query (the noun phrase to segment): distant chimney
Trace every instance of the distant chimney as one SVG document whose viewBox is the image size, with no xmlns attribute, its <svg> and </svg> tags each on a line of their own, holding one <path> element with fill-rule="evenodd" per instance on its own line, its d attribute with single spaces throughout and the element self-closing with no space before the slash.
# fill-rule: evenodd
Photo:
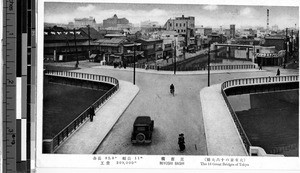
<svg viewBox="0 0 300 173">
<path fill-rule="evenodd" d="M 182 18 L 184 18 L 184 15 L 182 15 Z"/>
</svg>

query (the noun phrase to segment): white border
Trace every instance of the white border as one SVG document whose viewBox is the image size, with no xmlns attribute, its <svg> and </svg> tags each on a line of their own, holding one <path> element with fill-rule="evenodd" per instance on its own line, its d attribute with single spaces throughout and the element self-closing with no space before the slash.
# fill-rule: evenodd
<svg viewBox="0 0 300 173">
<path fill-rule="evenodd" d="M 37 172 L 53 172 L 57 170 L 75 172 L 83 172 L 83 170 L 87 170 L 90 172 L 99 172 L 98 169 L 111 168 L 115 169 L 106 170 L 103 172 L 120 171 L 115 168 L 125 169 L 123 168 L 135 168 L 130 170 L 128 169 L 121 171 L 130 172 L 150 172 L 154 171 L 158 172 L 162 171 L 175 172 L 197 172 L 201 171 L 210 172 L 220 171 L 224 172 L 236 172 L 242 170 L 248 172 L 266 171 L 279 172 L 284 171 L 284 172 L 300 170 L 300 162 L 299 158 L 283 157 L 285 158 L 277 157 L 246 157 L 247 162 L 251 166 L 244 169 L 240 167 L 237 169 L 222 167 L 220 168 L 216 167 L 200 166 L 199 162 L 204 160 L 205 156 L 184 156 L 185 162 L 185 166 L 179 167 L 174 166 L 170 167 L 160 166 L 158 163 L 162 156 L 147 156 L 143 155 L 144 159 L 137 165 L 129 166 L 101 167 L 98 161 L 94 161 L 91 159 L 95 156 L 102 156 L 100 155 L 78 155 L 46 154 L 42 154 L 42 122 L 43 106 L 43 57 L 43 51 L 44 15 L 44 2 L 66 2 L 103 3 L 152 3 L 157 4 L 161 3 L 166 4 L 205 4 L 228 5 L 250 5 L 273 6 L 299 6 L 298 0 L 285 0 L 280 1 L 268 0 L 260 1 L 262 0 L 241 1 L 223 0 L 198 1 L 192 0 L 183 2 L 179 0 L 168 1 L 154 0 L 146 0 L 142 2 L 138 0 L 115 0 L 111 1 L 107 0 L 64 0 L 60 1 L 56 0 L 37 0 L 37 20 L 37 58 L 37 71 L 37 120 L 36 163 Z M 117 156 L 121 157 L 125 155 L 111 155 L 113 154 L 104 156 Z M 148 168 L 160 168 L 153 170 Z M 180 168 L 175 170 L 170 168 Z M 181 156 L 173 156 L 176 157 L 183 157 Z M 212 158 L 213 156 L 208 156 Z"/>
</svg>

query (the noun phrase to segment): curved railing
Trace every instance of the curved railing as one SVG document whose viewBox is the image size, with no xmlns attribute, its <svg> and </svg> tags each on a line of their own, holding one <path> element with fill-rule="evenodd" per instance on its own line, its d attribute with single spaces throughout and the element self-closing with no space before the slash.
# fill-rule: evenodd
<svg viewBox="0 0 300 173">
<path fill-rule="evenodd" d="M 236 79 L 231 80 L 227 81 L 222 84 L 222 90 L 225 90 L 231 87 L 240 86 L 252 85 L 261 84 L 279 83 L 294 82 L 299 81 L 298 77 L 300 76 L 296 75 L 293 75 L 291 76 L 273 76 L 252 78 Z"/>
<path fill-rule="evenodd" d="M 230 70 L 247 69 L 255 69 L 256 67 L 256 65 L 254 64 L 247 64 L 231 65 L 227 65 L 223 64 L 225 65 L 210 65 L 210 70 Z M 179 71 L 203 71 L 207 70 L 207 66 L 196 66 L 194 67 L 177 67 L 176 70 Z M 161 66 L 159 70 L 164 71 L 170 71 L 174 70 L 173 67 L 167 67 L 169 68 L 162 67 Z M 147 69 L 150 69 L 157 70 L 157 67 L 154 65 L 149 65 L 148 64 Z M 138 64 L 137 63 L 136 68 L 141 68 L 145 69 L 145 65 L 143 64 Z M 129 67 L 133 67 L 133 64 L 131 64 L 127 66 Z"/>
<path fill-rule="evenodd" d="M 92 81 L 108 83 L 110 84 L 117 85 L 119 84 L 118 80 L 112 77 L 108 76 L 92 74 L 82 73 L 77 72 L 63 71 L 57 71 L 47 70 L 45 73 L 45 75 L 56 76 L 72 78 L 79 79 L 87 80 Z"/>
<path fill-rule="evenodd" d="M 90 106 L 94 106 L 95 109 L 99 107 L 113 95 L 119 88 L 119 81 L 115 78 L 107 76 L 91 74 L 63 71 L 47 71 L 46 70 L 45 75 L 62 77 L 79 79 L 84 80 L 95 81 L 93 82 L 109 83 L 114 85 L 112 88 L 101 97 Z M 81 113 L 70 123 L 56 135 L 51 139 L 46 139 L 47 143 L 47 147 L 46 151 L 51 153 L 56 151 L 62 142 L 63 142 L 85 122 L 88 120 L 89 116 L 89 108 L 87 108 Z"/>
<path fill-rule="evenodd" d="M 294 82 L 299 81 L 298 76 L 299 75 L 294 75 L 292 76 L 284 76 L 262 77 L 252 78 L 236 79 L 230 80 L 223 83 L 222 82 L 221 88 L 221 92 L 228 108 L 231 114 L 239 133 L 246 150 L 249 154 L 251 144 L 239 120 L 235 112 L 229 102 L 226 93 L 226 89 L 235 87 L 240 86 L 263 84 L 279 83 Z"/>
</svg>

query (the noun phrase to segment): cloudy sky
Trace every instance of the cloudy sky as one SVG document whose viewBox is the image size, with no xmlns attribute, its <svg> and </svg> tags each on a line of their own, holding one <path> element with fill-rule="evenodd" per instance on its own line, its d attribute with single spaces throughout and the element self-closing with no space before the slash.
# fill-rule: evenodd
<svg viewBox="0 0 300 173">
<path fill-rule="evenodd" d="M 295 23 L 299 28 L 299 6 L 276 6 L 272 6 L 224 5 L 185 4 L 187 5 L 182 4 L 178 5 L 174 4 L 151 4 L 117 3 L 85 3 L 63 2 L 46 2 L 44 6 L 44 21 L 51 23 L 63 23 L 74 22 L 74 18 L 82 18 L 91 16 L 95 18 L 97 23 L 102 23 L 104 19 L 111 18 L 115 13 L 120 18 L 126 17 L 130 23 L 137 25 L 142 21 L 150 20 L 155 21 L 162 25 L 170 18 L 178 17 L 183 15 L 188 16 L 194 16 L 196 26 L 209 26 L 217 28 L 221 26 L 228 29 L 230 24 L 235 24 L 237 28 L 241 26 L 261 26 L 266 27 L 267 15 L 267 9 L 270 9 L 269 26 L 278 25 L 280 29 L 288 27 L 295 27 Z"/>
</svg>

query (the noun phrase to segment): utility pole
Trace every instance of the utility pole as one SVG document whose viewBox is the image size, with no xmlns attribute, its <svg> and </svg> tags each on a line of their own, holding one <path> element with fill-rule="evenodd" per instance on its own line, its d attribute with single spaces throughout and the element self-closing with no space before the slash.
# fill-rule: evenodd
<svg viewBox="0 0 300 173">
<path fill-rule="evenodd" d="M 210 40 L 209 42 L 208 55 L 208 86 L 210 86 L 210 48 L 211 44 L 210 46 Z"/>
<path fill-rule="evenodd" d="M 294 50 L 294 43 L 293 30 L 291 32 L 291 51 L 293 54 Z"/>
<path fill-rule="evenodd" d="M 176 40 L 175 38 L 174 49 L 174 74 L 176 74 Z"/>
<path fill-rule="evenodd" d="M 285 68 L 287 59 L 288 49 L 288 28 L 286 28 L 286 37 L 285 41 L 286 39 L 285 45 L 286 51 L 284 60 L 283 64 L 283 68 Z"/>
<path fill-rule="evenodd" d="M 136 56 L 136 47 L 135 49 L 136 45 L 134 42 L 134 66 L 133 79 L 133 83 L 135 86 L 135 70 Z"/>
<path fill-rule="evenodd" d="M 76 38 L 76 32 L 75 28 L 73 29 L 74 35 L 74 41 L 76 53 L 76 61 L 75 68 L 78 68 L 79 64 L 78 55 L 77 49 Z"/>
<path fill-rule="evenodd" d="M 87 25 L 88 29 L 88 38 L 89 48 L 88 46 L 89 49 L 88 54 L 89 62 L 90 60 L 90 25 Z"/>
</svg>

